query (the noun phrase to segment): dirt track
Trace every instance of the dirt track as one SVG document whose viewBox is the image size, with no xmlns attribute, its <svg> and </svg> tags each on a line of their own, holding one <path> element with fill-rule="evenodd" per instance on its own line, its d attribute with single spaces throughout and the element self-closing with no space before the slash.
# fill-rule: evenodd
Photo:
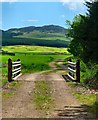
<svg viewBox="0 0 98 120">
<path fill-rule="evenodd" d="M 80 104 L 75 98 L 72 94 L 70 88 L 65 81 L 61 75 L 62 70 L 61 72 L 60 70 L 56 72 L 49 72 L 49 74 L 44 74 L 44 72 L 48 72 L 49 71 L 39 72 L 40 73 L 27 74 L 23 75 L 19 78 L 18 78 L 22 83 L 22 84 L 18 90 L 17 88 L 16 94 L 11 98 L 7 100 L 3 99 L 3 105 L 2 112 L 3 118 L 64 118 L 70 120 L 90 120 L 92 117 L 92 120 L 97 120 L 93 118 L 93 116 L 86 111 L 86 107 Z M 35 105 L 33 101 L 32 95 L 34 88 L 34 81 L 36 81 L 37 80 L 45 80 L 50 81 L 52 86 L 51 87 L 53 91 L 53 96 L 52 96 L 54 100 L 54 107 L 50 110 L 48 114 L 46 112 L 42 112 L 37 110 Z M 53 71 L 57 69 L 53 61 L 50 65 Z"/>
</svg>

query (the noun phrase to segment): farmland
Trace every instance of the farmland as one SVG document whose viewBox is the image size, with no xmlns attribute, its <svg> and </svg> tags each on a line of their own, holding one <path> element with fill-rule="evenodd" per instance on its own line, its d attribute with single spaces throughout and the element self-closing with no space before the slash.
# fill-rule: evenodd
<svg viewBox="0 0 98 120">
<path fill-rule="evenodd" d="M 68 53 L 67 48 L 63 48 L 49 47 L 35 46 L 29 46 L 25 45 L 27 46 L 21 45 L 23 46 L 19 45 L 15 45 L 17 46 L 4 46 L 2 49 L 2 50 L 15 53 L 43 53 L 41 52 L 46 53 L 57 53 L 55 52 L 62 53 Z"/>
<path fill-rule="evenodd" d="M 6 46 L 2 47 L 2 50 L 5 51 L 13 53 L 15 53 L 15 56 L 4 54 L 6 55 L 2 55 L 2 69 L 3 79 L 3 83 L 4 85 L 7 81 L 7 66 L 8 60 L 10 57 L 13 61 L 17 61 L 15 60 L 20 59 L 22 64 L 22 73 L 29 73 L 36 72 L 40 71 L 47 70 L 51 69 L 48 64 L 55 59 L 60 58 L 65 58 L 69 56 L 70 55 L 67 50 L 67 48 L 58 48 L 48 47 L 32 46 L 22 46 L 18 45 L 20 46 Z M 44 53 L 48 52 L 47 53 L 47 54 Z M 57 52 L 56 54 L 54 53 Z M 44 54 L 41 54 L 42 53 Z"/>
</svg>

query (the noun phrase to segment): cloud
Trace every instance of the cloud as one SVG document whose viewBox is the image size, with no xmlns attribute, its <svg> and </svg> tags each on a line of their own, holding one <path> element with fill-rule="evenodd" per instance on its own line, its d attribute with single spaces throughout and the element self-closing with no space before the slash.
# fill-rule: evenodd
<svg viewBox="0 0 98 120">
<path fill-rule="evenodd" d="M 72 3 L 68 4 L 70 10 L 76 10 L 78 8 L 77 3 Z"/>
<path fill-rule="evenodd" d="M 95 0 L 61 0 L 59 1 L 64 3 L 62 4 L 67 3 L 77 3 L 75 2 L 80 3 L 84 3 L 85 1 L 89 1 L 90 2 Z M 96 0 L 96 1 L 97 1 L 98 0 Z"/>
<path fill-rule="evenodd" d="M 81 3 L 79 2 L 83 3 L 85 0 L 4 0 L 0 0 L 0 2 L 63 2 L 63 4 L 70 2 L 76 2 Z M 95 1 L 93 0 L 86 0 L 87 1 Z M 98 0 L 96 0 L 96 1 L 97 1 Z"/>
<path fill-rule="evenodd" d="M 29 20 L 24 20 L 22 21 L 31 22 L 38 22 L 40 20 L 34 19 L 27 19 Z"/>
<path fill-rule="evenodd" d="M 62 1 L 62 5 L 66 7 L 66 6 L 71 10 L 78 10 L 82 9 L 84 1 L 85 0 L 73 0 L 75 1 L 71 0 L 60 0 L 61 3 Z"/>
<path fill-rule="evenodd" d="M 84 3 L 84 1 L 95 1 L 93 0 L 0 0 L 0 2 L 62 2 L 64 6 L 65 3 L 73 3 L 71 2 L 75 3 L 77 2 L 78 3 Z M 96 1 L 98 0 L 94 0 Z"/>
<path fill-rule="evenodd" d="M 18 0 L 0 0 L 0 2 L 21 2 Z"/>
<path fill-rule="evenodd" d="M 83 0 L 61 0 L 59 1 L 64 3 L 62 4 L 71 2 L 75 3 L 77 2 L 80 3 L 80 2 L 83 3 L 85 1 Z"/>
<path fill-rule="evenodd" d="M 0 2 L 60 2 L 60 0 L 0 0 Z"/>
<path fill-rule="evenodd" d="M 95 0 L 60 0 L 61 3 L 62 1 L 62 5 L 66 7 L 66 4 L 68 6 L 70 10 L 82 10 L 83 8 L 83 3 L 85 3 L 85 1 L 89 1 L 90 2 Z"/>
<path fill-rule="evenodd" d="M 63 18 L 65 18 L 65 15 L 63 14 L 60 16 Z"/>
</svg>

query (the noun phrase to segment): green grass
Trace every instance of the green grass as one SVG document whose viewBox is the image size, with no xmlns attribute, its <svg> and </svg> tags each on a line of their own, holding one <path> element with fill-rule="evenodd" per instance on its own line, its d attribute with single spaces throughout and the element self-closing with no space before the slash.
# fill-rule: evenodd
<svg viewBox="0 0 98 120">
<path fill-rule="evenodd" d="M 8 98 L 12 97 L 15 93 L 11 92 L 9 93 L 4 93 L 2 94 L 4 98 Z"/>
<path fill-rule="evenodd" d="M 15 56 L 3 55 L 2 58 L 2 65 L 4 65 L 6 66 L 2 66 L 2 82 L 0 82 L 0 85 L 3 85 L 7 83 L 8 82 L 7 78 L 8 70 L 7 66 L 8 62 L 9 57 L 10 58 L 14 61 L 17 61 L 15 60 L 20 59 L 22 64 L 22 73 L 29 73 L 41 71 L 45 70 L 49 70 L 50 68 L 48 64 L 50 63 L 48 62 L 50 62 L 56 58 L 61 57 L 66 57 L 63 55 L 59 55 L 61 56 L 55 55 L 28 55 L 24 56 L 24 55 Z"/>
<path fill-rule="evenodd" d="M 84 103 L 89 106 L 93 105 L 96 100 L 96 95 L 94 94 L 85 94 L 87 95 L 80 93 L 75 93 L 74 96 L 80 101 L 84 104 Z"/>
<path fill-rule="evenodd" d="M 46 53 L 53 53 L 57 52 L 60 53 L 64 53 L 68 54 L 67 48 L 63 48 L 49 47 L 35 46 L 27 46 L 21 45 L 18 45 L 14 46 L 6 46 L 2 47 L 2 50 L 10 52 L 19 53 L 43 53 L 41 52 Z"/>
<path fill-rule="evenodd" d="M 49 62 L 50 62 L 57 58 L 65 58 L 65 55 L 29 55 L 23 56 L 25 55 L 21 56 L 23 55 L 17 56 L 13 56 L 3 55 L 2 58 L 3 62 L 2 63 L 7 65 L 8 59 L 9 58 L 10 58 L 14 61 L 17 61 L 15 60 L 20 59 L 22 64 L 22 72 L 26 73 L 29 72 L 34 72 L 46 70 L 50 69 L 49 64 L 48 66 Z M 6 67 L 2 67 L 4 68 L 2 69 L 4 73 L 7 73 L 7 71 Z"/>
<path fill-rule="evenodd" d="M 2 75 L 3 73 L 2 81 L 2 85 L 3 85 L 8 82 L 7 81 L 8 67 L 7 69 L 8 60 L 10 57 L 13 61 L 17 61 L 15 60 L 19 59 L 21 60 L 22 67 L 22 71 L 23 75 L 25 73 L 29 73 L 41 71 L 52 69 L 49 67 L 49 63 L 55 59 L 60 58 L 65 58 L 71 55 L 68 54 L 70 53 L 68 53 L 66 48 L 59 48 L 47 47 L 31 46 L 7 46 L 3 47 L 3 50 L 10 52 L 18 53 L 14 55 L 16 56 L 6 55 L 2 55 Z M 32 54 L 32 52 L 34 53 L 39 52 L 40 50 L 40 53 L 45 52 L 59 52 L 58 54 L 54 55 L 50 54 L 44 55 L 46 54 Z M 66 54 L 67 55 L 61 54 L 59 54 L 65 52 Z M 21 53 L 24 53 L 22 52 L 27 53 L 26 55 Z M 28 53 L 30 52 L 31 54 Z"/>
<path fill-rule="evenodd" d="M 2 69 L 2 75 L 3 73 L 4 77 L 2 77 L 2 85 L 6 84 L 8 82 L 7 80 L 7 76 L 8 72 L 7 70 L 8 58 L 10 58 L 14 61 L 15 61 L 19 58 L 21 60 L 22 66 L 22 71 L 23 75 L 25 73 L 29 73 L 41 71 L 47 70 L 51 69 L 48 64 L 50 63 L 48 62 L 50 62 L 57 58 L 65 58 L 65 55 L 29 55 L 23 56 L 25 55 L 20 55 L 16 56 L 18 55 L 14 56 L 4 55 L 2 57 L 2 61 L 3 65 L 5 65 L 6 67 L 3 66 Z"/>
<path fill-rule="evenodd" d="M 14 81 L 9 84 L 9 88 L 12 88 L 10 89 L 15 88 L 19 88 L 21 84 L 22 83 L 18 81 Z"/>
<path fill-rule="evenodd" d="M 41 110 L 45 110 L 46 111 L 50 109 L 52 103 L 52 99 L 51 92 L 50 83 L 47 81 L 36 81 L 35 84 L 35 90 L 33 96 L 35 102 L 38 109 Z"/>
<path fill-rule="evenodd" d="M 73 94 L 82 105 L 86 105 L 88 107 L 88 111 L 94 113 L 96 115 L 97 110 L 98 112 L 98 99 L 97 101 L 96 96 L 98 96 L 98 94 L 95 94 L 91 93 L 93 94 L 87 93 L 86 92 L 88 91 L 85 90 L 85 93 L 81 91 L 79 91 L 77 90 L 79 86 L 82 87 L 84 87 L 82 85 L 77 83 L 69 82 L 68 84 L 71 88 Z"/>
<path fill-rule="evenodd" d="M 87 95 L 80 93 L 75 93 L 74 96 L 83 104 L 87 105 L 89 109 L 87 110 L 90 112 L 95 113 L 93 114 L 97 115 L 96 112 L 98 112 L 98 100 L 96 100 L 96 95 L 94 94 L 85 94 Z"/>
<path fill-rule="evenodd" d="M 7 87 L 7 91 L 3 91 L 2 94 L 3 98 L 6 99 L 14 96 L 15 94 L 16 89 L 20 87 L 21 83 L 22 82 L 16 81 L 14 81 L 10 83 L 9 84 Z"/>
</svg>

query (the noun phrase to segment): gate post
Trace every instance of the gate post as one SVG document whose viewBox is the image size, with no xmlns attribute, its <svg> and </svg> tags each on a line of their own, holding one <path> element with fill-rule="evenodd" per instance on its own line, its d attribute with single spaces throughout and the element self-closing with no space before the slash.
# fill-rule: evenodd
<svg viewBox="0 0 98 120">
<path fill-rule="evenodd" d="M 20 61 L 20 59 L 17 59 L 17 61 Z M 17 73 L 20 74 L 20 73 L 21 72 Z M 21 63 L 20 66 L 21 68 Z"/>
<path fill-rule="evenodd" d="M 79 82 L 80 84 L 80 60 L 77 60 L 76 65 L 76 82 Z"/>
<path fill-rule="evenodd" d="M 9 57 L 8 62 L 8 81 L 11 82 L 12 80 L 12 61 Z"/>
</svg>

